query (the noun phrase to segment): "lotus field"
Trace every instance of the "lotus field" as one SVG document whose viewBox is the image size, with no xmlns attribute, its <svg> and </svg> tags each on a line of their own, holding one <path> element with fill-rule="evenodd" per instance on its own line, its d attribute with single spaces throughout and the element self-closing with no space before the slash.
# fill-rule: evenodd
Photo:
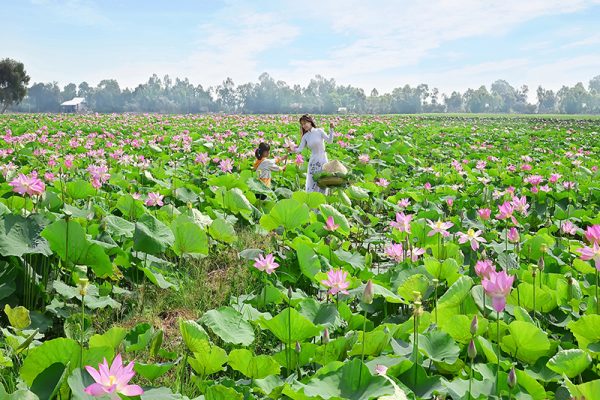
<svg viewBox="0 0 600 400">
<path fill-rule="evenodd" d="M 303 192 L 308 153 L 290 155 L 284 172 L 275 172 L 271 189 L 261 183 L 251 168 L 259 142 L 270 143 L 272 156 L 289 154 L 300 141 L 298 116 L 140 115 L 12 115 L 0 116 L 0 399 L 9 399 L 291 399 L 600 399 L 600 119 L 479 116 L 316 116 L 319 127 L 335 123 L 334 142 L 326 147 L 330 158 L 341 161 L 350 171 L 351 184 L 322 194 Z"/>
</svg>

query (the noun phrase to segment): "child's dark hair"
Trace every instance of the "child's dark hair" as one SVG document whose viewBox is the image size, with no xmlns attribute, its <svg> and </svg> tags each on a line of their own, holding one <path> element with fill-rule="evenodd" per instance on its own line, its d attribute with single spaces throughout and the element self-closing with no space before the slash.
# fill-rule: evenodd
<svg viewBox="0 0 600 400">
<path fill-rule="evenodd" d="M 255 151 L 255 155 L 257 159 L 259 159 L 263 158 L 264 153 L 268 151 L 270 151 L 270 145 L 266 143 L 262 142 L 264 143 L 260 143 L 258 147 Z"/>
</svg>

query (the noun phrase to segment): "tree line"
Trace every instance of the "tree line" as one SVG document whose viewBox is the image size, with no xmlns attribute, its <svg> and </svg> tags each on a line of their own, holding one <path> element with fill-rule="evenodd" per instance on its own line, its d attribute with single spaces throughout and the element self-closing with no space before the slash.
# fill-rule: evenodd
<svg viewBox="0 0 600 400">
<path fill-rule="evenodd" d="M 381 94 L 374 88 L 368 96 L 362 89 L 351 86 L 338 85 L 335 80 L 317 75 L 306 86 L 296 85 L 291 86 L 264 73 L 258 77 L 258 81 L 237 85 L 230 77 L 215 87 L 205 88 L 201 85 L 194 85 L 187 79 L 152 76 L 146 82 L 132 89 L 128 88 L 122 89 L 115 79 L 102 80 L 95 88 L 85 82 L 78 84 L 70 83 L 62 88 L 55 82 L 47 83 L 37 82 L 28 87 L 29 79 L 21 65 L 20 70 L 9 75 L 2 67 L 3 59 L 0 63 L 0 100 L 10 112 L 59 112 L 61 103 L 76 97 L 85 97 L 89 111 L 104 113 L 137 112 L 180 113 L 203 113 L 214 112 L 260 114 L 292 113 L 303 112 L 326 114 L 336 113 L 341 107 L 352 113 L 384 114 L 439 113 L 449 112 L 486 113 L 531 113 L 600 114 L 600 74 L 590 80 L 587 86 L 580 82 L 572 87 L 566 86 L 555 92 L 540 86 L 536 89 L 537 103 L 528 102 L 529 89 L 526 85 L 516 88 L 504 80 L 495 80 L 488 89 L 484 84 L 478 88 L 444 94 L 426 84 L 415 86 L 407 85 L 393 89 L 390 93 Z M 13 82 L 20 77 L 27 94 L 19 101 L 4 101 L 9 84 L 4 82 L 9 80 Z"/>
</svg>

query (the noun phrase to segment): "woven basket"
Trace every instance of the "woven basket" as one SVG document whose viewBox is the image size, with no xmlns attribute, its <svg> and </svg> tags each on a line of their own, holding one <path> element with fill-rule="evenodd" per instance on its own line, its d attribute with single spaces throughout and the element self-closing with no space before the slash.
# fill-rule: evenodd
<svg viewBox="0 0 600 400">
<path fill-rule="evenodd" d="M 344 186 L 348 184 L 348 180 L 344 177 L 330 176 L 321 178 L 317 181 L 317 185 L 322 188 L 335 187 L 339 187 Z"/>
</svg>

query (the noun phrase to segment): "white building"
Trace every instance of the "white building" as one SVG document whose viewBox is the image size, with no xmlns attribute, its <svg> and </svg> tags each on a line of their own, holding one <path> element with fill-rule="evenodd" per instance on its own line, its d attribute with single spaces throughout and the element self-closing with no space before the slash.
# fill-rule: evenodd
<svg viewBox="0 0 600 400">
<path fill-rule="evenodd" d="M 67 113 L 77 113 L 84 112 L 86 108 L 85 98 L 81 97 L 76 97 L 72 99 L 67 101 L 66 101 L 61 104 L 61 111 Z"/>
</svg>

